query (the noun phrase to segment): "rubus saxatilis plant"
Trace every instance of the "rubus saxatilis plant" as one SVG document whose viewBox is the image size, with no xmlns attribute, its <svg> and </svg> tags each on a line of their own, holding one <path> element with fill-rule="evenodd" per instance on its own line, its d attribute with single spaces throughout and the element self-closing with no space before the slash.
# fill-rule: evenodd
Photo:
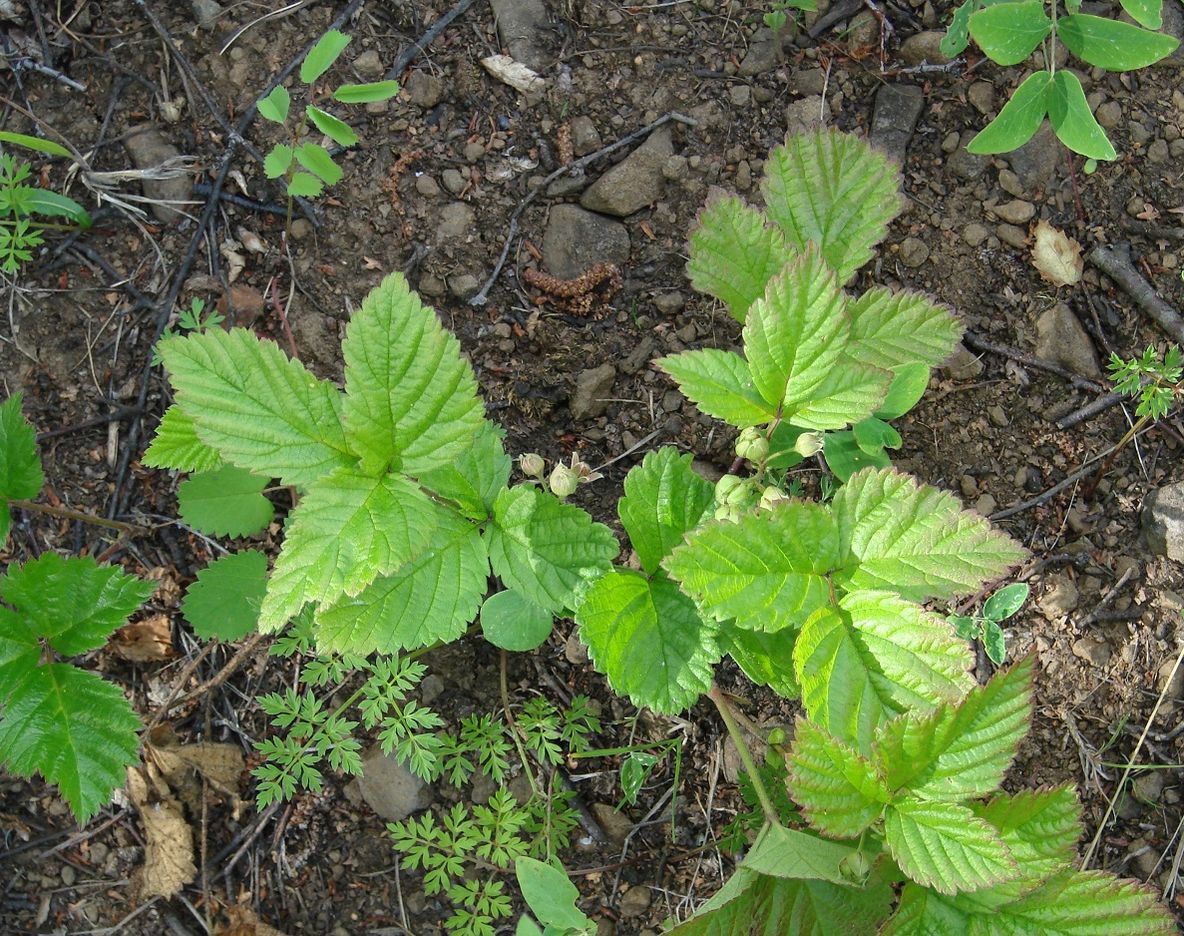
<svg viewBox="0 0 1184 936">
<path fill-rule="evenodd" d="M 1070 787 L 1010 795 L 997 792 L 1030 720 L 1034 660 L 1026 659 L 981 688 L 970 676 L 974 656 L 946 620 L 921 604 L 975 592 L 1023 558 L 1022 548 L 948 495 L 885 466 L 857 467 L 826 505 L 788 497 L 770 466 L 787 432 L 841 434 L 869 419 L 895 418 L 919 398 L 928 372 L 960 334 L 949 312 L 919 294 L 872 288 L 853 298 L 841 288 L 872 255 L 898 205 L 895 173 L 885 159 L 852 137 L 826 132 L 787 140 L 766 162 L 764 214 L 731 199 L 709 205 L 692 240 L 691 278 L 744 322 L 744 355 L 694 350 L 659 362 L 700 406 L 741 431 L 752 474 L 712 485 L 690 469 L 691 456 L 667 447 L 648 454 L 628 474 L 617 513 L 637 560 L 614 568 L 618 545 L 610 530 L 534 482 L 514 484 L 499 430 L 484 418 L 472 372 L 455 341 L 396 273 L 369 294 L 345 331 L 343 391 L 242 328 L 169 338 L 160 349 L 177 395 L 145 460 L 186 470 L 232 471 L 254 483 L 253 500 L 274 477 L 297 492 L 279 555 L 263 586 L 258 625 L 271 632 L 293 621 L 343 673 L 360 655 L 405 656 L 460 637 L 476 617 L 495 646 L 525 650 L 545 640 L 554 615 L 573 615 L 594 664 L 615 691 L 660 713 L 680 712 L 708 695 L 735 739 L 765 817 L 737 874 L 679 933 L 1103 933 L 1172 933 L 1170 918 L 1149 893 L 1107 874 L 1071 870 L 1079 813 Z M 727 654 L 755 681 L 803 705 L 792 739 L 770 736 L 793 806 L 770 794 L 712 672 Z"/>
</svg>

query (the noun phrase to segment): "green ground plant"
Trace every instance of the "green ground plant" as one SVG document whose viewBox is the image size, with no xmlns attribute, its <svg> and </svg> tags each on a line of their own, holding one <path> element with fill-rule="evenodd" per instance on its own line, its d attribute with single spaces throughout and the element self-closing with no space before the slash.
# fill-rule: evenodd
<svg viewBox="0 0 1184 936">
<path fill-rule="evenodd" d="M 141 724 L 121 690 L 97 675 L 62 660 L 97 650 L 153 592 L 155 586 L 88 558 L 66 558 L 48 552 L 33 560 L 9 565 L 0 578 L 0 764 L 19 778 L 39 773 L 58 788 L 80 824 L 85 824 L 125 781 L 125 768 L 138 762 L 138 731 Z M 11 522 L 9 505 L 15 502 L 24 507 L 40 493 L 44 479 L 32 426 L 21 415 L 19 393 L 0 405 L 0 547 L 6 541 Z"/>
<path fill-rule="evenodd" d="M 981 640 L 988 658 L 997 666 L 1002 666 L 1006 658 L 1006 639 L 1001 623 L 1018 613 L 1030 594 L 1030 587 L 1025 583 L 1014 583 L 998 590 L 986 600 L 980 612 L 972 615 L 952 614 L 949 619 L 959 637 L 972 641 Z"/>
<path fill-rule="evenodd" d="M 1082 0 L 1064 0 L 1064 13 L 1058 0 L 966 0 L 956 10 L 941 47 L 946 56 L 960 55 L 972 38 L 986 56 L 1000 66 L 1018 65 L 1043 45 L 1045 66 L 1026 77 L 996 117 L 967 145 L 970 152 L 982 154 L 1007 153 L 1020 147 L 1033 136 L 1047 116 L 1058 138 L 1069 149 L 1086 157 L 1088 169 L 1098 160 L 1114 160 L 1118 155 L 1090 108 L 1080 80 L 1070 69 L 1055 67 L 1058 42 L 1086 64 L 1117 73 L 1144 68 L 1175 52 L 1180 42 L 1161 32 L 1163 0 L 1121 0 L 1122 8 L 1136 23 L 1129 23 L 1081 12 Z"/>
<path fill-rule="evenodd" d="M 948 621 L 923 605 L 975 593 L 1023 559 L 1024 549 L 948 495 L 880 463 L 859 464 L 897 439 L 887 421 L 906 413 L 961 333 L 950 311 L 917 293 L 872 286 L 856 297 L 843 289 L 870 258 L 899 207 L 898 177 L 888 160 L 854 137 L 821 132 L 787 139 L 764 164 L 764 213 L 731 198 L 707 206 L 691 239 L 691 280 L 743 323 L 743 354 L 698 348 L 658 362 L 700 409 L 734 427 L 749 470 L 712 485 L 691 469 L 691 456 L 669 447 L 650 452 L 627 475 L 617 513 L 635 559 L 614 566 L 620 547 L 609 529 L 540 483 L 543 467 L 531 460 L 528 480 L 515 484 L 500 430 L 485 418 L 472 371 L 455 341 L 396 273 L 367 296 L 345 331 L 343 391 L 245 329 L 174 336 L 159 346 L 176 395 L 144 462 L 198 473 L 233 472 L 242 485 L 222 485 L 227 515 L 269 502 L 262 491 L 274 478 L 296 494 L 273 571 L 259 580 L 258 628 L 271 633 L 289 626 L 323 658 L 324 686 L 360 679 L 351 706 L 379 679 L 373 729 L 395 718 L 388 744 L 414 769 L 442 760 L 428 715 L 411 719 L 406 675 L 424 648 L 459 639 L 477 619 L 487 639 L 503 649 L 530 649 L 546 639 L 556 616 L 573 617 L 594 664 L 616 692 L 659 713 L 680 713 L 707 696 L 735 740 L 761 815 L 738 833 L 753 836 L 736 875 L 678 934 L 803 933 L 1170 933 L 1168 912 L 1136 884 L 1070 866 L 1080 821 L 1071 787 L 1003 795 L 998 790 L 1031 718 L 1034 661 L 1026 658 L 981 688 L 972 678 L 973 654 Z M 259 789 L 278 796 L 315 777 L 307 752 L 347 770 L 357 765 L 348 712 L 293 695 L 263 701 L 277 726 Z M 445 891 L 444 878 L 473 892 L 457 902 L 489 917 L 502 895 L 461 875 L 464 857 L 487 858 L 512 838 L 496 816 L 489 821 L 463 810 L 398 828 L 397 841 Z M 728 656 L 753 680 L 802 705 L 792 736 L 767 738 L 783 765 L 785 799 L 770 791 L 713 671 Z M 793 462 L 819 451 L 844 482 L 824 504 L 786 495 Z M 536 761 L 553 757 L 563 730 L 553 726 L 522 746 Z M 556 489 L 569 497 L 585 475 L 577 458 Z M 557 882 L 542 888 L 564 907 L 572 895 Z M 508 870 L 517 846 L 497 852 Z"/>
</svg>

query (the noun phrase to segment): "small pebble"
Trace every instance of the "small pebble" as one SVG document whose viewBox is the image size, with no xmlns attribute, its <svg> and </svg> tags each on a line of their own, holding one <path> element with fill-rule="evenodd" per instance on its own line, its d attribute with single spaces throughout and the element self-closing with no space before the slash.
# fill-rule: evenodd
<svg viewBox="0 0 1184 936">
<path fill-rule="evenodd" d="M 899 253 L 902 263 L 911 268 L 917 268 L 924 264 L 929 256 L 929 248 L 918 238 L 909 235 L 900 244 Z"/>
<path fill-rule="evenodd" d="M 1035 208 L 1033 204 L 1021 199 L 1015 199 L 1003 204 L 995 206 L 992 210 L 994 214 L 1007 223 L 1017 225 L 1025 224 L 1035 215 Z"/>
<path fill-rule="evenodd" d="M 1027 245 L 1027 235 L 1024 230 L 1012 224 L 1002 223 L 996 226 L 996 233 L 1000 240 L 1009 245 L 1017 249 L 1025 249 Z"/>
</svg>

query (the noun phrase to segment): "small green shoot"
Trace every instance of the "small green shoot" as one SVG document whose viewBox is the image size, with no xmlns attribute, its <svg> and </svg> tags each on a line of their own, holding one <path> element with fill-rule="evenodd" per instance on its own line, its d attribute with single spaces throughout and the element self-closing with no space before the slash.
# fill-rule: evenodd
<svg viewBox="0 0 1184 936">
<path fill-rule="evenodd" d="M 1014 583 L 995 592 L 985 603 L 980 613 L 975 615 L 950 615 L 948 619 L 959 636 L 969 641 L 982 640 L 987 657 L 997 666 L 1003 666 L 1006 656 L 1005 635 L 1001 626 L 1003 622 L 1017 613 L 1029 596 L 1030 588 L 1027 583 Z"/>
</svg>

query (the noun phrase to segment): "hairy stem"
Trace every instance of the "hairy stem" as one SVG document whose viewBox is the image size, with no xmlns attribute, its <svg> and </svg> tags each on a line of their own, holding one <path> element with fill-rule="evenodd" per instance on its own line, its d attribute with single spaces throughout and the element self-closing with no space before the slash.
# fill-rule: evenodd
<svg viewBox="0 0 1184 936">
<path fill-rule="evenodd" d="M 24 510 L 65 519 L 83 522 L 106 528 L 117 530 L 126 534 L 138 534 L 146 532 L 143 528 L 135 525 L 113 520 L 99 518 L 89 514 L 67 508 L 38 503 L 26 500 L 15 499 L 8 502 L 9 506 Z"/>
<path fill-rule="evenodd" d="M 766 819 L 771 825 L 780 826 L 780 821 L 777 811 L 761 778 L 757 767 L 736 720 L 730 703 L 714 683 L 709 691 L 708 696 L 716 707 L 736 747 L 743 765 L 750 778 Z"/>
</svg>

